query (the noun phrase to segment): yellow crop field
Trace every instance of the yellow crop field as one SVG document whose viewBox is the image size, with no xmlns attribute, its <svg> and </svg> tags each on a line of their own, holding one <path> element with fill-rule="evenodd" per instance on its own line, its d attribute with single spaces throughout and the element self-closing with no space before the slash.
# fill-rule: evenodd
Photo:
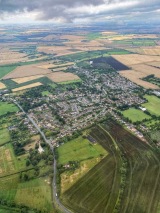
<svg viewBox="0 0 160 213">
<path fill-rule="evenodd" d="M 79 80 L 80 78 L 76 75 L 72 73 L 59 72 L 55 72 L 46 76 L 48 77 L 48 78 L 52 80 L 52 81 L 57 83 L 70 81 Z"/>
<path fill-rule="evenodd" d="M 30 76 L 28 77 L 18 78 L 12 79 L 13 81 L 19 84 L 27 82 L 33 80 L 43 77 L 45 76 L 43 75 L 38 75 L 34 76 Z"/>
<path fill-rule="evenodd" d="M 46 69 L 53 68 L 57 68 L 66 66 L 70 66 L 74 64 L 73 62 L 67 62 L 69 63 L 61 64 L 44 64 L 36 66 L 38 67 Z"/>
<path fill-rule="evenodd" d="M 19 66 L 14 70 L 8 74 L 3 77 L 3 79 L 13 79 L 26 77 L 40 75 L 45 75 L 51 73 L 51 71 L 47 69 L 45 69 L 38 67 L 30 65 L 26 65 L 28 66 Z"/>
<path fill-rule="evenodd" d="M 160 68 L 160 62 L 150 62 L 148 63 L 147 64 L 154 67 Z"/>
<path fill-rule="evenodd" d="M 133 54 L 130 54 L 126 55 L 112 55 L 112 57 L 124 64 L 128 66 L 139 64 L 150 62 L 155 61 L 160 61 L 160 57 L 158 56 L 151 56 L 145 55 Z"/>
<path fill-rule="evenodd" d="M 24 90 L 36 87 L 43 85 L 42 83 L 38 82 L 36 83 L 35 83 L 24 86 L 18 88 L 12 89 L 12 92 L 15 92 Z"/>
<path fill-rule="evenodd" d="M 153 74 L 157 77 L 160 78 L 160 72 L 158 68 L 153 67 L 143 64 L 138 64 L 140 65 L 136 65 L 132 66 L 133 70 L 124 71 L 120 71 L 119 74 L 133 82 L 147 89 L 159 89 L 159 87 L 153 84 L 143 80 L 141 79 L 149 75 Z"/>
<path fill-rule="evenodd" d="M 4 85 L 1 81 L 0 84 L 0 89 L 5 89 L 6 88 L 5 83 Z"/>
<path fill-rule="evenodd" d="M 160 78 L 160 72 L 159 68 L 157 68 L 144 64 L 140 64 L 136 65 L 133 65 L 132 68 L 135 72 L 137 74 L 138 74 L 142 73 L 144 76 L 145 77 L 149 75 L 153 74 L 156 76 L 154 77 Z"/>
</svg>

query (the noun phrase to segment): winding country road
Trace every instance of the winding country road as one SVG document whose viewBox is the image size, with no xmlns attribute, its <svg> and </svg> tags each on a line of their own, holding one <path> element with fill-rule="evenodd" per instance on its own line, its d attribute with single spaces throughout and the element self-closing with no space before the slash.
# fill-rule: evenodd
<svg viewBox="0 0 160 213">
<path fill-rule="evenodd" d="M 57 164 L 54 152 L 54 148 L 50 141 L 46 139 L 45 135 L 44 134 L 40 129 L 39 127 L 35 122 L 24 110 L 19 104 L 17 101 L 13 100 L 14 104 L 16 104 L 18 107 L 27 117 L 37 130 L 44 140 L 49 146 L 52 152 L 54 157 L 54 161 L 53 165 L 54 173 L 52 187 L 53 185 L 53 203 L 55 203 L 59 210 L 63 212 L 64 213 L 73 213 L 67 209 L 60 201 L 59 197 L 57 195 L 56 177 L 57 171 Z"/>
</svg>

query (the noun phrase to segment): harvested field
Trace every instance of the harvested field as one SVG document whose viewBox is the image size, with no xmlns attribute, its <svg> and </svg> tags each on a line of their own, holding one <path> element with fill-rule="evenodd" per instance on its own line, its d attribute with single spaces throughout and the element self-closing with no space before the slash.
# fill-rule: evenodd
<svg viewBox="0 0 160 213">
<path fill-rule="evenodd" d="M 146 77 L 146 74 L 139 72 L 135 70 L 129 70 L 127 71 L 120 71 L 119 74 L 133 82 L 140 86 L 141 86 L 147 89 L 159 89 L 159 87 L 153 84 L 146 81 L 140 79 Z"/>
<path fill-rule="evenodd" d="M 28 65 L 26 66 L 19 66 L 14 70 L 8 74 L 3 77 L 4 80 L 8 79 L 12 79 L 26 77 L 34 76 L 39 75 L 45 75 L 51 73 L 51 71 L 47 69 L 40 68 L 32 65 Z"/>
<path fill-rule="evenodd" d="M 132 66 L 133 70 L 137 71 L 138 73 L 142 73 L 146 76 L 153 74 L 156 76 L 154 77 L 160 78 L 160 69 L 158 68 L 153 67 L 145 64 L 140 64 Z"/>
<path fill-rule="evenodd" d="M 52 73 L 46 76 L 48 77 L 48 78 L 54 82 L 58 83 L 61 82 L 71 81 L 75 80 L 79 80 L 80 78 L 76 75 L 72 73 L 58 72 L 54 72 L 56 73 Z"/>
<path fill-rule="evenodd" d="M 42 83 L 38 82 L 36 83 L 35 83 L 24 86 L 18 88 L 12 89 L 12 92 L 15 92 L 28 89 L 36 87 L 43 85 Z"/>
<path fill-rule="evenodd" d="M 149 56 L 145 55 L 133 54 L 128 54 L 126 55 L 112 55 L 112 57 L 119 61 L 127 66 L 129 66 L 139 64 L 150 62 L 155 61 L 160 61 L 160 57 L 158 56 Z"/>
<path fill-rule="evenodd" d="M 11 80 L 19 84 L 27 82 L 33 80 L 43 77 L 45 76 L 43 75 L 37 75 L 36 76 L 32 76 L 20 78 L 18 78 L 13 79 Z"/>
<path fill-rule="evenodd" d="M 118 71 L 123 70 L 128 70 L 129 68 L 123 64 L 112 57 L 100 57 L 102 58 L 97 58 L 93 60 L 94 65 L 95 64 L 97 63 L 101 64 L 99 63 L 104 63 L 108 64 L 116 70 Z"/>
<path fill-rule="evenodd" d="M 4 85 L 1 81 L 0 84 L 0 89 L 5 89 L 6 88 L 5 83 Z"/>
<path fill-rule="evenodd" d="M 159 68 L 160 68 L 160 61 L 158 62 L 150 62 L 146 64 L 154 67 Z"/>
<path fill-rule="evenodd" d="M 61 64 L 48 64 L 38 65 L 37 67 L 46 69 L 50 69 L 53 68 L 54 69 L 55 68 L 66 67 L 70 66 L 74 64 L 73 62 L 67 62 L 69 63 Z"/>
<path fill-rule="evenodd" d="M 152 56 L 156 55 L 154 56 L 160 56 L 160 47 L 154 47 L 150 48 L 136 48 L 128 49 L 129 51 L 137 53 L 144 55 L 154 55 Z"/>
<path fill-rule="evenodd" d="M 15 51 L 11 51 L 9 48 L 5 48 L 1 47 L 0 50 L 0 65 L 11 64 L 19 62 L 23 62 L 28 60 L 28 58 L 26 54 L 24 53 L 20 53 Z"/>
</svg>

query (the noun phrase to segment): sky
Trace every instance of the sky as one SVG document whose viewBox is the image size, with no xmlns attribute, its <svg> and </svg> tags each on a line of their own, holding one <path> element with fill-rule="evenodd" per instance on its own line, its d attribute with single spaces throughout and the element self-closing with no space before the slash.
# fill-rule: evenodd
<svg viewBox="0 0 160 213">
<path fill-rule="evenodd" d="M 160 20 L 160 0 L 0 0 L 0 24 L 11 23 L 38 23 L 42 22 L 53 23 L 82 23 L 105 22 L 109 22 L 124 23 L 129 21 L 134 22 L 143 22 L 148 23 Z"/>
</svg>

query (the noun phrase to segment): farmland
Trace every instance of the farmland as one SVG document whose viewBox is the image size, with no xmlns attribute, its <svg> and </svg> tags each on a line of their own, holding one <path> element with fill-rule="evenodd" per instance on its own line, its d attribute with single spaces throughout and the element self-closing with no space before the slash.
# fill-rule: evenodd
<svg viewBox="0 0 160 213">
<path fill-rule="evenodd" d="M 47 69 L 40 68 L 36 66 L 31 65 L 28 65 L 24 66 L 19 66 L 14 70 L 10 73 L 3 77 L 4 80 L 8 79 L 12 79 L 25 77 L 29 77 L 35 75 L 33 76 L 40 75 L 45 75 L 51 73 L 51 71 Z"/>
<path fill-rule="evenodd" d="M 4 77 L 6 75 L 12 71 L 17 67 L 13 65 L 7 65 L 5 66 L 0 66 L 0 78 Z"/>
<path fill-rule="evenodd" d="M 147 108 L 147 109 L 150 113 L 155 115 L 160 116 L 160 109 L 159 111 L 160 107 L 160 98 L 159 98 L 155 96 L 145 95 L 144 98 L 146 98 L 148 102 L 144 104 L 143 103 L 143 107 Z"/>
<path fill-rule="evenodd" d="M 13 89 L 12 88 L 12 92 L 15 92 L 24 90 L 36 87 L 43 85 L 42 83 L 38 82 L 36 83 L 35 83 L 24 86 Z"/>
<path fill-rule="evenodd" d="M 5 115 L 8 113 L 17 112 L 18 110 L 18 108 L 13 104 L 8 103 L 4 102 L 0 102 L 0 116 Z"/>
<path fill-rule="evenodd" d="M 44 210 L 48 212 L 49 213 L 54 212 L 53 207 L 52 209 L 51 193 L 50 180 L 47 178 L 39 178 L 26 182 L 19 183 L 19 177 L 18 175 L 14 175 L 6 178 L 1 178 L 0 189 L 1 192 L 0 197 L 2 199 L 8 200 L 8 202 L 12 202 L 14 199 L 17 204 L 22 204 L 31 208 L 36 208 L 40 210 Z"/>
<path fill-rule="evenodd" d="M 70 161 L 81 161 L 90 158 L 99 157 L 102 153 L 102 155 L 106 155 L 107 153 L 101 146 L 97 144 L 93 144 L 89 143 L 88 139 L 84 139 L 81 137 L 78 138 L 73 140 L 63 145 L 64 146 L 59 147 L 58 152 L 60 157 L 59 158 L 59 163 L 61 164 L 65 164 L 69 162 Z"/>
<path fill-rule="evenodd" d="M 36 76 L 31 76 L 27 77 L 19 78 L 12 79 L 13 81 L 19 84 L 20 84 L 30 81 L 43 77 L 43 75 L 34 75 Z"/>
<path fill-rule="evenodd" d="M 146 63 L 154 61 L 160 61 L 160 57 L 158 56 L 151 56 L 145 55 L 133 54 L 130 54 L 126 55 L 115 55 L 111 56 L 114 57 L 114 58 L 127 66 L 131 66 L 132 65 Z"/>
<path fill-rule="evenodd" d="M 3 89 L 7 88 L 6 87 L 5 84 L 4 84 L 0 82 L 0 90 Z"/>
<path fill-rule="evenodd" d="M 1 145 L 10 141 L 10 137 L 9 132 L 7 128 L 4 128 L 0 129 L 0 145 Z"/>
<path fill-rule="evenodd" d="M 108 150 L 110 154 L 106 157 L 72 186 L 62 195 L 62 202 L 71 209 L 78 213 L 85 212 L 89 213 L 94 212 L 114 212 L 112 211 L 121 212 L 157 212 L 158 209 L 159 195 L 158 185 L 160 172 L 159 160 L 157 154 L 153 152 L 149 146 L 125 130 L 119 125 L 112 121 L 107 121 L 103 126 L 103 128 L 97 126 L 92 129 L 90 135 L 96 139 L 104 148 Z M 121 168 L 122 173 L 118 172 Z M 120 148 L 115 149 L 117 145 Z M 152 176 L 148 175 L 152 172 Z M 132 172 L 134 167 L 134 173 Z M 123 186 L 121 184 L 123 180 Z"/>
<path fill-rule="evenodd" d="M 141 121 L 145 119 L 149 119 L 151 118 L 150 116 L 146 114 L 142 111 L 138 109 L 132 108 L 129 109 L 122 112 L 122 113 L 124 116 L 125 117 L 129 119 L 133 122 Z"/>
<path fill-rule="evenodd" d="M 80 78 L 76 75 L 71 73 L 59 72 L 55 72 L 46 76 L 48 77 L 48 78 L 54 82 L 58 83 L 70 81 L 80 80 Z"/>
<path fill-rule="evenodd" d="M 97 58 L 93 60 L 93 62 L 94 64 L 99 63 L 97 64 L 104 63 L 109 64 L 112 68 L 118 71 L 123 70 L 128 70 L 129 68 L 121 63 L 121 62 L 118 61 L 112 57 L 100 57 L 102 58 Z"/>
</svg>

